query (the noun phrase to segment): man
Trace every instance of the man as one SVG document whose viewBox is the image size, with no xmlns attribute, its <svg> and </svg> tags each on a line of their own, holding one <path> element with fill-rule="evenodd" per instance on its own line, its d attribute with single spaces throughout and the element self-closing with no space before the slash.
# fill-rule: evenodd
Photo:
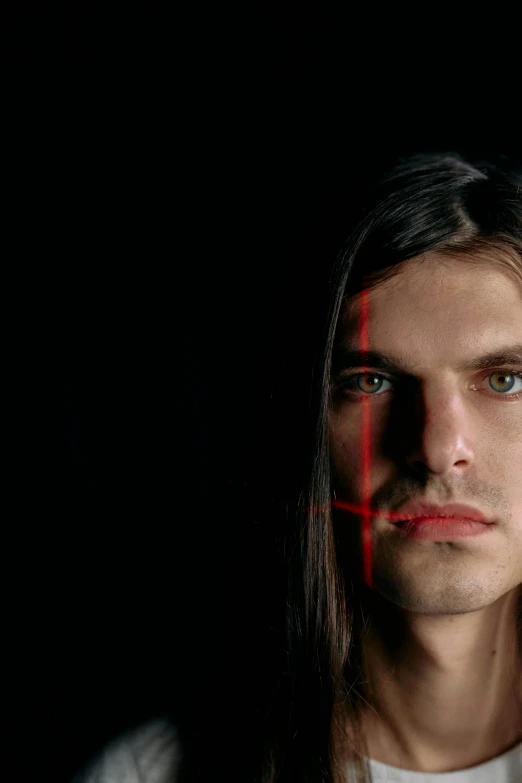
<svg viewBox="0 0 522 783">
<path fill-rule="evenodd" d="M 394 781 L 398 783 L 515 783 L 522 780 L 522 674 L 520 620 L 522 580 L 522 192 L 520 174 L 514 167 L 472 163 L 455 154 L 413 156 L 383 175 L 364 203 L 332 276 L 327 335 L 314 377 L 309 454 L 280 535 L 288 588 L 282 599 L 286 613 L 283 663 L 267 696 L 268 711 L 244 699 L 243 721 L 259 739 L 257 750 L 244 762 L 242 744 L 233 736 L 225 741 L 215 721 L 200 743 L 178 772 L 182 780 L 208 779 L 210 756 L 217 778 L 242 770 L 242 779 L 270 783 L 282 781 Z M 222 761 L 207 750 L 214 734 L 224 740 Z"/>
<path fill-rule="evenodd" d="M 436 251 L 412 260 L 397 276 L 368 293 L 368 345 L 375 358 L 359 358 L 361 296 L 355 297 L 343 314 L 338 350 L 340 358 L 334 382 L 334 400 L 330 413 L 330 439 L 337 497 L 361 506 L 364 483 L 359 455 L 363 448 L 365 408 L 369 419 L 368 437 L 371 451 L 370 494 L 374 499 L 371 532 L 374 588 L 380 599 L 372 603 L 372 624 L 364 645 L 368 679 L 374 704 L 363 714 L 370 758 L 404 769 L 443 772 L 475 766 L 507 751 L 522 740 L 522 681 L 516 646 L 516 613 L 522 575 L 522 286 L 511 274 L 477 258 L 472 263 L 439 255 Z"/>
</svg>

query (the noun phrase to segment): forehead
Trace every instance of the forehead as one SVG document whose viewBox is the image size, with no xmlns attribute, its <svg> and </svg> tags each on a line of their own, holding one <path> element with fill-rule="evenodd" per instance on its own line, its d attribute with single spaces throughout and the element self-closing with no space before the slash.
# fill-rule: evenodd
<svg viewBox="0 0 522 783">
<path fill-rule="evenodd" d="M 371 347 L 378 350 L 395 347 L 408 351 L 416 362 L 443 362 L 444 357 L 463 359 L 470 350 L 488 349 L 508 338 L 519 342 L 522 335 L 522 283 L 501 265 L 480 263 L 427 255 L 402 266 L 395 276 L 369 290 L 367 295 L 368 315 L 368 335 Z M 340 319 L 340 336 L 342 343 L 356 345 L 360 340 L 362 296 L 359 294 L 348 301 Z"/>
</svg>

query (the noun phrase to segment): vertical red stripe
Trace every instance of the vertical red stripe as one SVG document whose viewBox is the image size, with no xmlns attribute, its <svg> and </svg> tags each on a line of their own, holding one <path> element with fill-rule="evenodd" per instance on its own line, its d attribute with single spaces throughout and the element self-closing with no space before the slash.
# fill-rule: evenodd
<svg viewBox="0 0 522 783">
<path fill-rule="evenodd" d="M 370 401 L 368 397 L 361 402 L 362 417 L 361 422 L 361 461 L 362 519 L 361 532 L 364 581 L 371 589 L 372 585 L 372 559 L 371 536 L 371 449 L 370 426 Z M 368 334 L 368 290 L 364 289 L 361 293 L 360 326 L 359 337 L 361 353 L 365 354 L 368 350 L 369 339 Z M 367 370 L 366 365 L 362 370 Z M 365 366 L 366 361 L 363 356 Z"/>
</svg>

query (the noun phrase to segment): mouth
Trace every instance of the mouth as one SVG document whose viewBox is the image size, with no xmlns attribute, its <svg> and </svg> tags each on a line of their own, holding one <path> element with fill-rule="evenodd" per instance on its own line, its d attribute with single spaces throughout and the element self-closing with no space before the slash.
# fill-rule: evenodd
<svg viewBox="0 0 522 783">
<path fill-rule="evenodd" d="M 461 504 L 452 504 L 444 506 L 409 504 L 393 515 L 395 528 L 405 537 L 416 539 L 439 541 L 446 541 L 459 538 L 481 535 L 494 527 L 493 522 L 475 508 Z"/>
<path fill-rule="evenodd" d="M 487 518 L 484 514 L 474 507 L 462 504 L 450 504 L 442 506 L 431 504 L 415 504 L 411 503 L 405 505 L 392 516 L 397 520 L 397 524 L 408 520 L 427 519 L 439 520 L 452 519 L 466 520 L 478 522 L 485 524 L 491 524 L 492 520 Z"/>
</svg>

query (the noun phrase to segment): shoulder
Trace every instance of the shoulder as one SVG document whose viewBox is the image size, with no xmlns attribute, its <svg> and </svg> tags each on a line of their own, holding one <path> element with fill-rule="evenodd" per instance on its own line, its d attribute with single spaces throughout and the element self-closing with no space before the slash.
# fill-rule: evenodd
<svg viewBox="0 0 522 783">
<path fill-rule="evenodd" d="M 131 729 L 113 739 L 75 775 L 71 783 L 175 783 L 177 770 L 181 759 L 181 750 L 179 736 L 175 726 L 164 717 L 158 717 Z"/>
</svg>

